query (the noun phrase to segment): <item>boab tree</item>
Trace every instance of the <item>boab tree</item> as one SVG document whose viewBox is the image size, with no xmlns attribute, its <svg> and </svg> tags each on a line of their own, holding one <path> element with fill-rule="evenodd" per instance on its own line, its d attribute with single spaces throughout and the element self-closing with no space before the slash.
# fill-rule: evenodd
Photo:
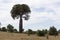
<svg viewBox="0 0 60 40">
<path fill-rule="evenodd" d="M 24 4 L 17 4 L 13 6 L 11 11 L 11 15 L 13 19 L 18 18 L 16 19 L 20 18 L 19 23 L 19 32 L 22 33 L 23 31 L 23 25 L 22 18 L 26 18 L 24 19 L 27 20 L 29 19 L 29 14 L 31 11 L 28 5 Z"/>
</svg>

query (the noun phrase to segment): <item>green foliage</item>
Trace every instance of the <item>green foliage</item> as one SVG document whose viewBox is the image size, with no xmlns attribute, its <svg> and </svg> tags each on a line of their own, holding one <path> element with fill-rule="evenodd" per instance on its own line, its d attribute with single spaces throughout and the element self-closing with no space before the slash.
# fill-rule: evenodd
<svg viewBox="0 0 60 40">
<path fill-rule="evenodd" d="M 49 33 L 48 32 L 47 28 L 46 30 L 45 28 L 45 34 Z"/>
<path fill-rule="evenodd" d="M 28 33 L 31 34 L 32 34 L 32 30 L 30 29 L 28 29 Z"/>
<path fill-rule="evenodd" d="M 29 28 L 27 32 L 28 34 L 29 37 L 31 33 L 32 35 L 32 30 L 30 29 Z"/>
<path fill-rule="evenodd" d="M 25 17 L 27 13 L 28 15 L 31 11 L 28 5 L 24 4 L 20 5 L 22 4 L 17 4 L 13 6 L 11 11 L 11 15 L 13 19 L 18 18 L 22 15 L 25 15 Z"/>
<path fill-rule="evenodd" d="M 49 33 L 51 35 L 56 35 L 54 36 L 58 35 L 57 29 L 53 26 L 51 28 L 50 26 Z"/>
<path fill-rule="evenodd" d="M 2 31 L 6 32 L 8 30 L 4 27 L 2 27 L 1 30 Z"/>
<path fill-rule="evenodd" d="M 36 31 L 32 31 L 32 34 L 36 34 Z"/>
<path fill-rule="evenodd" d="M 13 33 L 18 33 L 17 29 L 12 30 L 15 32 Z"/>
<path fill-rule="evenodd" d="M 46 28 L 45 30 L 41 30 L 46 34 L 48 33 L 48 30 Z"/>
<path fill-rule="evenodd" d="M 42 30 L 38 30 L 37 33 L 38 36 L 45 36 L 45 34 L 43 30 L 41 31 Z"/>
<path fill-rule="evenodd" d="M 28 34 L 36 34 L 36 31 L 31 31 L 33 30 L 29 29 L 23 33 Z"/>
<path fill-rule="evenodd" d="M 9 32 L 13 32 L 13 28 L 14 28 L 12 25 L 8 24 L 7 27 L 7 31 Z"/>
</svg>

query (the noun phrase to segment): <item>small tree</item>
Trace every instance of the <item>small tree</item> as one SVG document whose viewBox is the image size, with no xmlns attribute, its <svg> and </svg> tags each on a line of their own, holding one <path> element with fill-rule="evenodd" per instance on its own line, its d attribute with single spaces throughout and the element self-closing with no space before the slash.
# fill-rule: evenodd
<svg viewBox="0 0 60 40">
<path fill-rule="evenodd" d="M 2 31 L 6 32 L 8 30 L 4 27 L 2 27 L 1 30 Z"/>
<path fill-rule="evenodd" d="M 44 31 L 46 35 L 48 32 L 48 30 L 46 29 Z"/>
<path fill-rule="evenodd" d="M 45 34 L 43 30 L 41 31 L 42 30 L 38 30 L 37 33 L 38 36 L 45 36 Z"/>
<path fill-rule="evenodd" d="M 7 27 L 7 31 L 9 32 L 13 32 L 13 28 L 14 28 L 12 25 L 8 24 Z"/>
<path fill-rule="evenodd" d="M 36 34 L 36 31 L 32 31 L 32 34 Z"/>
<path fill-rule="evenodd" d="M 32 30 L 30 29 L 29 28 L 27 32 L 28 34 L 29 37 L 31 33 L 32 35 Z"/>
<path fill-rule="evenodd" d="M 58 35 L 57 29 L 53 26 L 51 28 L 50 26 L 49 33 L 51 35 L 56 35 L 54 36 Z"/>
<path fill-rule="evenodd" d="M 12 30 L 16 33 L 18 32 L 17 29 Z"/>
</svg>

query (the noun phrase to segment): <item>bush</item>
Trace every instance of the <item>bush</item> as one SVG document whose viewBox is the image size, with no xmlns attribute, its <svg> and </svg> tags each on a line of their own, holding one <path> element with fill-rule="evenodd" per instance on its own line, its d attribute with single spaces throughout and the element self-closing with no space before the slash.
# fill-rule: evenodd
<svg viewBox="0 0 60 40">
<path fill-rule="evenodd" d="M 58 35 L 57 29 L 53 26 L 51 28 L 50 26 L 49 33 L 51 35 L 56 35 L 54 36 Z"/>
<path fill-rule="evenodd" d="M 29 30 L 24 32 L 26 34 L 36 34 L 36 31 L 32 31 L 31 29 L 27 29 Z"/>
<path fill-rule="evenodd" d="M 32 34 L 32 30 L 30 29 L 29 28 L 27 32 L 29 37 L 30 34 Z"/>
<path fill-rule="evenodd" d="M 4 26 L 3 28 L 2 26 L 1 31 L 5 31 L 6 33 L 7 30 Z"/>
<path fill-rule="evenodd" d="M 17 29 L 12 30 L 15 32 L 13 33 L 18 33 Z"/>
<path fill-rule="evenodd" d="M 32 31 L 32 34 L 36 34 L 36 31 Z"/>
<path fill-rule="evenodd" d="M 45 35 L 44 31 L 38 30 L 37 33 L 38 36 L 45 36 Z"/>
<path fill-rule="evenodd" d="M 8 26 L 7 24 L 7 31 L 9 32 L 13 32 L 14 28 L 13 26 L 9 24 Z"/>
<path fill-rule="evenodd" d="M 46 35 L 48 32 L 48 30 L 46 29 L 44 31 Z"/>
</svg>

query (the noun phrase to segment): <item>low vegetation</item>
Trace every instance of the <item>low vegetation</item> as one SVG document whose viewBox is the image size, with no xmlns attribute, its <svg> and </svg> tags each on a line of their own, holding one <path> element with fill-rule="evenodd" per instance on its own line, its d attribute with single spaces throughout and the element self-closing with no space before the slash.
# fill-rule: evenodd
<svg viewBox="0 0 60 40">
<path fill-rule="evenodd" d="M 38 30 L 37 33 L 38 36 L 45 36 L 45 35 L 44 31 Z"/>
<path fill-rule="evenodd" d="M 23 31 L 23 33 L 27 34 L 29 36 L 33 34 L 37 35 L 38 36 L 46 36 L 46 34 L 55 36 L 59 36 L 58 35 L 60 32 L 60 30 L 56 31 L 58 30 L 53 26 L 52 27 L 51 26 L 49 30 L 46 29 L 44 30 L 45 29 L 41 30 L 34 31 L 30 29 L 26 30 L 28 31 Z M 15 27 L 10 24 L 8 24 L 6 29 L 6 27 L 4 27 L 0 28 L 0 31 L 7 32 L 16 33 L 20 33 L 16 30 L 18 29 L 13 28 Z"/>
</svg>

